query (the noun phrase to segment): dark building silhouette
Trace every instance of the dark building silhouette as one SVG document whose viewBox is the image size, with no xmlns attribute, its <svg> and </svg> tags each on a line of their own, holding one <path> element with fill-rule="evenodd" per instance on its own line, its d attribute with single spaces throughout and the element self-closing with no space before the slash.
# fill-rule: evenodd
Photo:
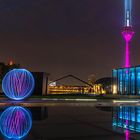
<svg viewBox="0 0 140 140">
<path fill-rule="evenodd" d="M 102 87 L 104 91 L 105 89 L 106 93 L 111 93 L 112 89 L 111 86 L 112 88 L 112 78 L 110 77 L 105 77 L 100 79 L 99 79 L 95 82 L 95 86 L 96 85 L 100 84 Z"/>
<path fill-rule="evenodd" d="M 11 61 L 7 64 L 6 64 L 2 62 L 0 62 L 0 83 L 1 83 L 3 78 L 7 72 L 11 70 L 16 68 L 20 68 L 20 64 L 16 64 Z"/>
<path fill-rule="evenodd" d="M 1 84 L 2 86 L 2 80 L 7 72 L 11 70 L 16 68 L 20 68 L 20 64 L 17 64 L 12 61 L 11 61 L 7 64 L 6 64 L 2 62 L 0 62 L 0 91 L 2 94 L 2 89 Z"/>
<path fill-rule="evenodd" d="M 34 95 L 46 95 L 47 94 L 47 90 L 49 89 L 47 89 L 48 81 L 48 75 L 50 75 L 44 72 L 32 72 L 33 75 L 35 80 L 35 88 L 33 94 Z"/>
</svg>

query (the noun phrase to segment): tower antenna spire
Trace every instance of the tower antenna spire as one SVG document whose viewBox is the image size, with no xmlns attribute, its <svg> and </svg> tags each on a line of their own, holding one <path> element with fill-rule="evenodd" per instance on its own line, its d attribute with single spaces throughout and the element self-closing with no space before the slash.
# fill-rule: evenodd
<svg viewBox="0 0 140 140">
<path fill-rule="evenodd" d="M 125 21 L 125 25 L 123 26 L 128 26 L 126 27 L 132 26 L 132 0 L 125 0 L 125 17 L 124 15 Z"/>
</svg>

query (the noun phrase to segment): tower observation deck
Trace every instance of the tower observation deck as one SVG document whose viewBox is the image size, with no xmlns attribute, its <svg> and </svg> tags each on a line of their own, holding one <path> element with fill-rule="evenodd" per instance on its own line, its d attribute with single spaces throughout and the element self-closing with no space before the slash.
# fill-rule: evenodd
<svg viewBox="0 0 140 140">
<path fill-rule="evenodd" d="M 124 0 L 125 9 L 124 20 L 124 25 L 123 29 L 122 34 L 125 40 L 125 45 L 126 43 L 125 48 L 125 65 L 126 69 L 128 67 L 130 67 L 130 43 L 134 34 L 133 26 L 132 25 L 132 0 Z"/>
</svg>

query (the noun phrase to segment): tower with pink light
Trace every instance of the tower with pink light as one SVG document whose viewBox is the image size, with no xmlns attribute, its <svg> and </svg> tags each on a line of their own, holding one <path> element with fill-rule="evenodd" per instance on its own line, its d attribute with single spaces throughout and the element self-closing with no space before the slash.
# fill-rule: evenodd
<svg viewBox="0 0 140 140">
<path fill-rule="evenodd" d="M 124 0 L 125 4 L 125 12 L 124 19 L 125 17 L 124 24 L 124 25 L 122 33 L 123 37 L 125 41 L 125 66 L 126 68 L 130 67 L 130 43 L 134 34 L 134 32 L 132 24 L 132 0 Z"/>
</svg>

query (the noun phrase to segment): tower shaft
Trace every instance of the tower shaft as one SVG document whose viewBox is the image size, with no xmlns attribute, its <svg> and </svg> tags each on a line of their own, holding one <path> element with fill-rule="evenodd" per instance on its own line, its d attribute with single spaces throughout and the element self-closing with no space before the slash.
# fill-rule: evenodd
<svg viewBox="0 0 140 140">
<path fill-rule="evenodd" d="M 130 49 L 129 44 L 130 43 L 126 42 L 126 46 L 125 49 L 126 47 L 125 52 L 125 66 L 126 68 L 130 67 Z"/>
</svg>

